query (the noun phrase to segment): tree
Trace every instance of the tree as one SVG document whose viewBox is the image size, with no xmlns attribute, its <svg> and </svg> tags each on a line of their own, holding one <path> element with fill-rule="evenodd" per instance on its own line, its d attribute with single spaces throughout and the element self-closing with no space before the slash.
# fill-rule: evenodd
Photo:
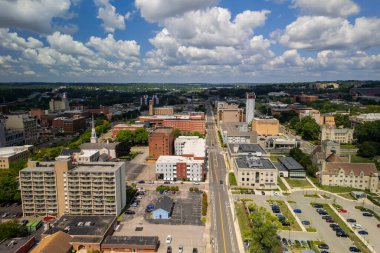
<svg viewBox="0 0 380 253">
<path fill-rule="evenodd" d="M 351 127 L 351 123 L 349 119 L 349 115 L 343 115 L 339 114 L 335 116 L 335 123 L 337 127 L 344 126 L 342 127 L 347 128 Z"/>
<path fill-rule="evenodd" d="M 379 144 L 379 143 L 367 141 L 366 141 L 359 145 L 358 155 L 364 157 L 368 158 L 372 158 L 378 154 L 378 150 L 380 145 Z"/>
<path fill-rule="evenodd" d="M 16 237 L 22 237 L 28 235 L 28 233 L 27 228 L 16 221 L 8 221 L 10 222 L 1 223 L 0 226 L 0 240 Z"/>
<path fill-rule="evenodd" d="M 116 139 L 116 141 L 123 141 L 128 143 L 132 145 L 134 144 L 134 132 L 130 130 L 122 130 L 118 132 Z"/>
<path fill-rule="evenodd" d="M 281 123 L 285 123 L 290 121 L 294 118 L 297 118 L 298 120 L 298 115 L 295 111 L 291 110 L 290 111 L 286 111 L 281 113 L 278 118 L 280 122 Z"/>
<path fill-rule="evenodd" d="M 370 122 L 366 122 L 357 126 L 356 127 L 354 133 L 354 138 L 356 138 L 358 142 L 358 143 L 362 143 L 366 141 L 380 142 L 380 120 L 376 121 Z"/>
<path fill-rule="evenodd" d="M 177 128 L 175 129 L 174 130 L 174 138 L 178 138 L 181 134 L 181 131 Z"/>
<path fill-rule="evenodd" d="M 307 174 L 314 177 L 316 172 L 318 171 L 318 168 L 316 166 L 312 165 L 312 162 L 310 156 L 304 153 L 303 152 L 302 150 L 298 148 L 295 148 L 290 151 L 289 155 L 302 165 L 306 170 Z"/>
<path fill-rule="evenodd" d="M 300 121 L 295 124 L 295 129 L 297 133 L 297 134 L 301 135 L 303 139 L 308 140 L 318 140 L 319 138 L 320 132 L 320 128 L 318 124 L 316 123 L 314 119 L 308 116 L 303 118 Z"/>
<path fill-rule="evenodd" d="M 251 210 L 255 210 L 249 215 L 249 217 L 252 223 L 252 241 L 250 249 L 250 252 L 255 253 L 259 253 L 274 252 L 279 248 L 280 243 L 279 239 L 277 235 L 279 226 L 279 222 L 277 217 L 268 212 L 265 208 L 261 207 L 257 207 L 255 204 L 251 204 L 250 207 Z"/>
<path fill-rule="evenodd" d="M 148 140 L 148 131 L 144 128 L 139 128 L 135 131 L 135 135 L 134 142 L 136 144 L 147 144 Z"/>
</svg>

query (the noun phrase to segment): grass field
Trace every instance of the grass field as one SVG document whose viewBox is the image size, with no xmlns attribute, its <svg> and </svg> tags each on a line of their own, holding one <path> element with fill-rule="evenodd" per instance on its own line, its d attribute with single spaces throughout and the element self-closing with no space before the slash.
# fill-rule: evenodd
<svg viewBox="0 0 380 253">
<path fill-rule="evenodd" d="M 251 228 L 249 219 L 246 213 L 244 204 L 241 202 L 235 202 L 236 215 L 237 215 L 239 225 L 243 239 L 252 237 L 251 236 Z"/>
<path fill-rule="evenodd" d="M 370 253 L 369 249 L 365 246 L 355 233 L 352 232 L 352 231 L 343 221 L 333 210 L 329 205 L 320 203 L 318 204 L 321 204 L 326 211 L 341 228 L 348 234 L 350 239 L 354 242 L 354 245 L 360 249 L 361 249 L 362 252 L 366 253 Z"/>
<path fill-rule="evenodd" d="M 356 145 L 350 144 L 341 144 L 340 147 L 342 149 L 357 149 L 358 147 Z"/>
<path fill-rule="evenodd" d="M 357 200 L 349 193 L 339 193 L 341 194 L 337 194 L 345 198 L 352 200 Z"/>
<path fill-rule="evenodd" d="M 278 184 L 278 187 L 283 191 L 287 191 L 288 190 L 284 183 L 283 182 L 279 176 L 277 180 Z"/>
<path fill-rule="evenodd" d="M 270 160 L 273 162 L 278 162 L 278 158 L 280 157 L 284 157 L 284 155 L 277 155 L 271 154 L 270 156 Z"/>
<path fill-rule="evenodd" d="M 232 186 L 237 186 L 237 183 L 236 178 L 234 172 L 230 172 L 229 175 L 229 184 Z"/>
<path fill-rule="evenodd" d="M 291 179 L 287 178 L 286 180 L 289 185 L 293 188 L 312 188 L 312 185 L 305 179 Z"/>
<path fill-rule="evenodd" d="M 362 157 L 356 155 L 352 155 L 351 158 L 351 163 L 373 163 L 373 161 L 371 159 Z"/>
<path fill-rule="evenodd" d="M 295 219 L 293 215 L 284 201 L 280 200 L 269 200 L 267 202 L 272 203 L 270 202 L 274 203 L 274 202 L 278 204 L 280 208 L 281 212 L 289 223 L 290 223 L 290 226 L 286 227 L 281 226 L 281 230 L 301 231 L 301 228 Z"/>
</svg>

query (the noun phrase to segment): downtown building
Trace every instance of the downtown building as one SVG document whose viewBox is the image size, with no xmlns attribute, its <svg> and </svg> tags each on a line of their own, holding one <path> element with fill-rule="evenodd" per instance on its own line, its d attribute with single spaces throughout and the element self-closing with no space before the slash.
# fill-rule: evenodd
<svg viewBox="0 0 380 253">
<path fill-rule="evenodd" d="M 249 124 L 251 123 L 254 118 L 255 114 L 255 102 L 256 96 L 254 92 L 248 93 L 247 91 L 246 96 L 246 123 Z"/>
<path fill-rule="evenodd" d="M 23 212 L 24 216 L 45 215 L 61 216 L 65 214 L 72 215 L 119 215 L 126 204 L 125 163 L 115 162 L 94 162 L 75 164 L 69 159 L 60 159 L 54 162 L 31 162 L 28 167 L 19 172 L 19 181 Z"/>
</svg>

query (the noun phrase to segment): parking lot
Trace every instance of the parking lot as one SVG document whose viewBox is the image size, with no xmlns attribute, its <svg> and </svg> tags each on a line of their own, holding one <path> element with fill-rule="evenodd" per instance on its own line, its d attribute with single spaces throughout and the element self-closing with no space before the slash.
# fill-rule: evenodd
<svg viewBox="0 0 380 253">
<path fill-rule="evenodd" d="M 178 246 L 182 245 L 185 253 L 188 252 L 192 252 L 193 246 L 197 248 L 199 252 L 205 252 L 205 244 L 204 239 L 205 226 L 202 225 L 201 220 L 201 194 L 189 192 L 186 186 L 184 189 L 174 194 L 170 193 L 164 194 L 174 200 L 174 207 L 172 217 L 168 220 L 153 220 L 149 219 L 149 213 L 146 213 L 145 209 L 149 203 L 154 205 L 159 197 L 165 195 L 153 190 L 145 190 L 145 194 L 138 198 L 140 202 L 137 207 L 130 207 L 128 210 L 135 212 L 135 214 L 126 214 L 121 222 L 118 230 L 113 234 L 120 236 L 150 236 L 154 235 L 159 237 L 161 244 L 158 252 L 166 252 L 167 248 L 166 239 L 167 235 L 172 235 L 173 238 L 171 244 L 173 252 L 178 252 Z"/>
<path fill-rule="evenodd" d="M 13 204 L 2 204 L 2 206 L 0 206 L 0 222 L 8 221 L 17 218 L 21 218 L 22 216 L 22 208 L 21 204 L 15 203 Z"/>
<path fill-rule="evenodd" d="M 271 199 L 274 200 L 278 199 L 287 200 L 292 200 L 290 204 L 293 210 L 296 209 L 301 209 L 301 213 L 296 214 L 301 221 L 306 220 L 310 222 L 310 226 L 316 229 L 316 232 L 287 231 L 281 231 L 279 236 L 293 240 L 315 240 L 322 241 L 329 245 L 330 249 L 327 251 L 337 253 L 349 253 L 349 247 L 353 245 L 350 239 L 341 237 L 337 237 L 335 232 L 330 228 L 330 224 L 323 220 L 313 207 L 309 204 L 316 199 L 304 197 L 304 191 L 300 191 L 298 192 L 294 192 L 288 197 L 272 196 L 264 195 L 266 196 L 258 195 L 244 195 L 244 198 L 252 198 L 255 203 L 268 209 L 268 211 L 272 213 L 271 208 L 267 200 Z M 363 217 L 360 211 L 355 209 L 360 215 L 360 219 L 376 219 L 372 217 Z M 333 200 L 317 199 L 317 201 L 324 203 L 328 203 Z M 371 225 L 375 228 L 376 224 Z M 359 216 L 357 213 L 355 216 Z M 306 229 L 309 226 L 305 226 Z M 362 224 L 364 226 L 368 225 Z"/>
</svg>

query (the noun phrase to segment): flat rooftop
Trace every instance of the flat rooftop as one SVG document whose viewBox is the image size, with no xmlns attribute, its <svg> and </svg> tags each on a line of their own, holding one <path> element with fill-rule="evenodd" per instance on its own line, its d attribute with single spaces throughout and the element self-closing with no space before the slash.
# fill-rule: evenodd
<svg viewBox="0 0 380 253">
<path fill-rule="evenodd" d="M 63 215 L 58 221 L 53 228 L 50 229 L 43 233 L 48 235 L 60 231 L 64 231 L 66 230 L 68 234 L 74 237 L 87 236 L 104 236 L 108 229 L 111 224 L 112 224 L 116 217 L 111 215 L 106 216 L 84 215 Z"/>
<path fill-rule="evenodd" d="M 281 164 L 288 170 L 290 171 L 295 170 L 305 170 L 303 166 L 297 162 L 294 158 L 290 157 L 279 157 L 278 159 Z"/>
<path fill-rule="evenodd" d="M 70 171 L 75 172 L 116 172 L 119 168 L 123 166 L 124 163 L 122 162 L 93 162 L 89 163 L 86 163 L 80 164 L 77 166 L 71 169 Z"/>
<path fill-rule="evenodd" d="M 0 148 L 0 157 L 10 157 L 19 153 L 23 152 L 28 151 L 28 150 L 30 146 L 16 146 L 12 147 L 6 147 Z"/>
<path fill-rule="evenodd" d="M 230 149 L 232 153 L 256 153 L 261 152 L 262 154 L 266 154 L 266 151 L 258 144 L 236 144 L 230 143 L 229 145 L 228 143 L 229 149 Z M 234 147 L 238 147 L 238 148 L 237 152 L 234 152 Z"/>
<path fill-rule="evenodd" d="M 275 168 L 272 162 L 268 159 L 259 158 L 254 156 L 240 156 L 235 159 L 237 164 L 238 168 L 243 169 L 275 169 Z"/>
<path fill-rule="evenodd" d="M 28 241 L 33 240 L 34 240 L 34 236 L 32 235 L 25 237 L 13 238 L 4 240 L 0 242 L 0 253 L 13 253 L 15 252 L 28 243 Z M 14 241 L 13 242 L 13 243 L 10 242 Z"/>
<path fill-rule="evenodd" d="M 159 127 L 155 129 L 154 129 L 152 133 L 162 133 L 169 134 L 173 133 L 174 129 L 170 127 Z"/>
<path fill-rule="evenodd" d="M 171 156 L 159 156 L 159 157 L 156 162 L 157 163 L 167 163 L 171 164 L 181 162 L 188 163 L 186 162 L 197 163 L 202 163 L 205 161 L 201 160 L 195 160 L 194 158 L 190 157 L 174 156 L 175 155 Z"/>
<path fill-rule="evenodd" d="M 159 242 L 159 240 L 158 236 L 107 236 L 103 242 L 102 244 L 103 246 L 108 245 L 115 245 L 144 246 L 149 246 L 156 247 Z"/>
</svg>

